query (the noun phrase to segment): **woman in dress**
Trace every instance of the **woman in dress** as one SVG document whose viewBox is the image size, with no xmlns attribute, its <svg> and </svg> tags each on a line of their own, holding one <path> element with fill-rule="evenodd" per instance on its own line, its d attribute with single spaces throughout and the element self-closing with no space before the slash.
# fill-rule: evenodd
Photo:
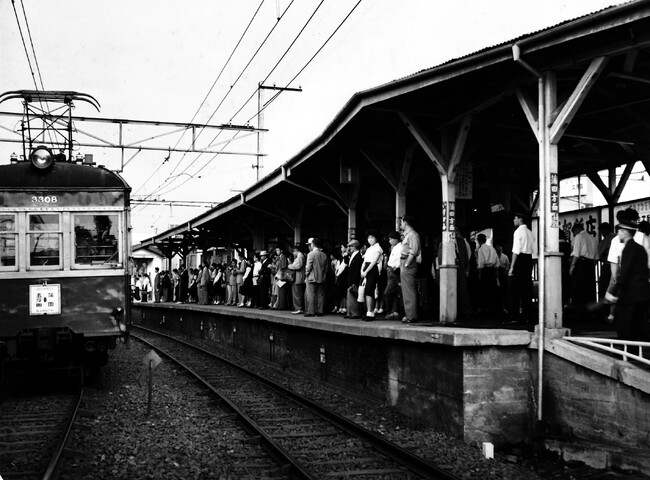
<svg viewBox="0 0 650 481">
<path fill-rule="evenodd" d="M 367 311 L 366 316 L 362 319 L 365 321 L 370 321 L 374 320 L 375 290 L 377 286 L 377 282 L 379 277 L 379 270 L 378 266 L 383 256 L 383 251 L 378 242 L 378 237 L 375 232 L 371 232 L 368 236 L 367 240 L 369 246 L 366 250 L 363 256 L 363 262 L 361 272 L 361 277 L 365 283 L 365 300 Z"/>
</svg>

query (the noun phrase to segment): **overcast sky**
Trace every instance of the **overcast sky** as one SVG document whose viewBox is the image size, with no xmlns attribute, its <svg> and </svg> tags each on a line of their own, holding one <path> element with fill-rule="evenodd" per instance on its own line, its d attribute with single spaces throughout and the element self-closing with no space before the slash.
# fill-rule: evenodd
<svg viewBox="0 0 650 481">
<path fill-rule="evenodd" d="M 102 105 L 99 113 L 87 105 L 78 102 L 74 114 L 112 118 L 188 122 L 219 124 L 257 125 L 257 84 L 266 79 L 266 85 L 301 87 L 303 92 L 284 92 L 264 110 L 264 126 L 270 130 L 263 137 L 263 177 L 315 139 L 355 92 L 383 84 L 452 59 L 620 2 L 613 0 L 362 0 L 346 21 L 343 21 L 359 0 L 278 0 L 110 0 L 14 0 L 30 57 L 31 49 L 27 29 L 28 24 L 43 84 L 47 90 L 73 90 L 93 95 Z M 135 156 L 122 173 L 137 197 L 147 195 L 167 200 L 221 202 L 256 181 L 255 156 L 172 153 L 166 163 L 167 152 L 142 152 Z M 0 0 L 0 92 L 35 88 L 11 0 Z M 201 213 L 205 209 L 166 206 L 134 207 L 132 222 L 134 243 Z M 197 146 L 226 151 L 255 154 L 256 136 L 206 130 L 197 135 Z M 92 153 L 97 162 L 117 170 L 120 165 L 120 150 L 83 148 L 80 153 Z M 173 129 L 131 127 L 124 130 L 124 143 L 132 143 Z M 117 128 L 81 122 L 77 128 L 117 143 Z M 188 148 L 189 138 L 174 134 L 154 140 L 150 145 Z M 10 153 L 21 149 L 18 144 L 0 143 L 0 162 L 7 163 Z M 340 29 L 292 83 L 288 84 L 342 22 Z M 14 101 L 0 105 L 0 111 L 21 111 L 21 103 Z M 16 128 L 17 118 L 0 117 L 0 126 Z M 314 16 L 285 57 L 278 62 L 315 10 Z M 234 48 L 261 3 L 261 7 L 238 47 Z M 254 54 L 275 25 L 275 29 L 258 53 Z M 1 129 L 0 138 L 10 138 L 13 134 Z M 125 160 L 135 154 L 127 149 Z M 266 101 L 274 94 L 264 91 Z M 199 107 L 213 85 L 204 105 Z"/>
</svg>

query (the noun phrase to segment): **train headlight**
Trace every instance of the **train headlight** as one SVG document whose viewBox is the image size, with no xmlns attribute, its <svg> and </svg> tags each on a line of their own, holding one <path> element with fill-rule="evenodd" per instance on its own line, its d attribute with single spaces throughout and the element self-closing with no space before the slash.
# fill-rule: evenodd
<svg viewBox="0 0 650 481">
<path fill-rule="evenodd" d="M 121 306 L 119 307 L 115 307 L 113 310 L 112 314 L 114 318 L 118 323 L 123 319 L 124 314 L 124 310 Z"/>
<path fill-rule="evenodd" d="M 48 147 L 44 146 L 38 146 L 30 154 L 29 158 L 33 166 L 37 168 L 42 170 L 47 169 L 54 163 L 54 157 L 51 151 Z"/>
</svg>

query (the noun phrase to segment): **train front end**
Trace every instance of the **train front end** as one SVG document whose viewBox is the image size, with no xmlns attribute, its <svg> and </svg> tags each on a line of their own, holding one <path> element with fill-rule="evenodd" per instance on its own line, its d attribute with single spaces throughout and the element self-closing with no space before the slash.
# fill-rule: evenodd
<svg viewBox="0 0 650 481">
<path fill-rule="evenodd" d="M 29 159 L 0 166 L 0 352 L 5 359 L 16 361 L 37 359 L 67 366 L 104 364 L 117 339 L 125 335 L 130 322 L 129 241 L 129 187 L 119 175 L 89 162 L 57 161 L 47 147 L 38 147 L 32 152 Z"/>
</svg>

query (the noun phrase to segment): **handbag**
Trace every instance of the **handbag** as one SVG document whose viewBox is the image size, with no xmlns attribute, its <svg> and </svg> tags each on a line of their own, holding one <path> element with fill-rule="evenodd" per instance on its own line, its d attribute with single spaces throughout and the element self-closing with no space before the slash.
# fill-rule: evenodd
<svg viewBox="0 0 650 481">
<path fill-rule="evenodd" d="M 291 283 L 295 282 L 295 271 L 294 271 L 290 269 L 286 268 L 281 270 L 280 280 Z"/>
<path fill-rule="evenodd" d="M 357 302 L 361 303 L 365 302 L 365 288 L 366 280 L 365 277 L 362 283 L 358 288 L 358 293 Z"/>
</svg>

